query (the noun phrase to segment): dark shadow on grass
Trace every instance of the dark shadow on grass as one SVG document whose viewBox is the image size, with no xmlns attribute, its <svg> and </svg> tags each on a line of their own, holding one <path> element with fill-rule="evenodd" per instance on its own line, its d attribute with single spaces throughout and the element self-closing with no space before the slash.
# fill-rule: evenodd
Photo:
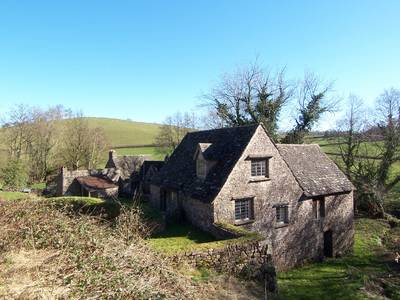
<svg viewBox="0 0 400 300">
<path fill-rule="evenodd" d="M 156 234 L 151 238 L 161 238 L 182 237 L 186 237 L 194 242 L 199 244 L 202 243 L 206 243 L 216 241 L 214 237 L 207 233 L 196 228 L 190 224 L 186 222 L 181 222 L 183 223 L 178 223 L 168 224 L 165 231 L 161 233 Z"/>
</svg>

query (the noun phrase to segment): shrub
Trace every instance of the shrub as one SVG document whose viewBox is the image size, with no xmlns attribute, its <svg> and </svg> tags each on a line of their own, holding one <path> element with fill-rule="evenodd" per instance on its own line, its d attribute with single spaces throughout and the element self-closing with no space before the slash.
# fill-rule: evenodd
<svg viewBox="0 0 400 300">
<path fill-rule="evenodd" d="M 80 214 L 91 215 L 99 216 L 106 219 L 113 219 L 117 217 L 120 213 L 120 204 L 114 201 L 88 197 L 66 196 L 64 197 L 58 197 L 48 198 L 51 203 L 56 207 L 64 209 L 70 213 Z"/>
<path fill-rule="evenodd" d="M 64 290 L 63 298 L 70 299 L 181 299 L 200 299 L 205 297 L 197 286 L 192 283 L 190 279 L 176 273 L 166 260 L 152 252 L 139 235 L 131 231 L 128 239 L 107 222 L 103 222 L 98 218 L 83 215 L 79 216 L 73 216 L 59 208 L 55 208 L 54 202 L 21 200 L 17 202 L 0 201 L 0 256 L 6 252 L 23 249 L 28 250 L 45 250 L 55 254 L 50 256 L 43 265 L 34 272 L 39 279 L 37 288 L 58 287 Z M 137 226 L 136 210 L 123 211 L 117 222 L 122 230 Z"/>
<path fill-rule="evenodd" d="M 9 160 L 5 167 L 1 170 L 2 174 L 1 175 L 3 183 L 3 188 L 11 190 L 17 190 L 23 188 L 27 186 L 28 179 L 28 175 L 25 166 L 21 160 Z"/>
</svg>

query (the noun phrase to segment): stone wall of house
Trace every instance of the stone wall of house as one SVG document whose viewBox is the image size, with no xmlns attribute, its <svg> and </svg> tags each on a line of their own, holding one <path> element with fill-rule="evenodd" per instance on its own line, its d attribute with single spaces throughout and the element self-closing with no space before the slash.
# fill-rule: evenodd
<svg viewBox="0 0 400 300">
<path fill-rule="evenodd" d="M 155 209 L 159 210 L 160 208 L 160 187 L 152 184 L 150 186 L 150 192 L 151 196 L 149 198 L 150 205 Z"/>
<path fill-rule="evenodd" d="M 169 198 L 167 200 L 167 204 L 165 213 L 167 220 L 178 220 L 183 218 L 191 223 L 200 229 L 208 231 L 213 225 L 213 220 L 212 205 L 187 197 L 185 197 L 182 193 L 178 193 L 176 201 Z M 155 185 L 151 185 L 150 190 L 151 194 L 150 201 L 151 206 L 156 209 L 160 209 L 161 205 L 161 188 Z"/>
<path fill-rule="evenodd" d="M 315 260 L 323 257 L 323 232 L 329 229 L 333 231 L 334 255 L 348 251 L 351 247 L 353 235 L 353 194 L 326 197 L 326 216 L 324 220 L 314 220 L 312 213 L 312 200 L 301 200 L 302 190 L 285 162 L 274 145 L 261 127 L 259 127 L 240 159 L 232 171 L 225 184 L 214 201 L 214 221 L 235 224 L 234 215 L 235 199 L 248 198 L 254 198 L 254 221 L 241 225 L 248 230 L 258 232 L 263 236 L 270 247 L 274 263 L 280 270 L 292 267 L 306 260 Z M 251 160 L 247 159 L 249 155 L 270 156 L 269 163 L 269 179 L 255 180 L 251 176 Z M 276 223 L 276 209 L 277 205 L 289 205 L 289 223 L 282 226 Z"/>
<path fill-rule="evenodd" d="M 60 172 L 57 179 L 57 196 L 70 195 L 79 195 L 81 192 L 81 187 L 75 178 L 79 177 L 92 175 L 93 176 L 99 175 L 103 173 L 103 170 L 67 170 L 67 168 L 61 168 Z M 103 193 L 103 197 L 113 197 L 118 195 L 118 188 L 111 188 Z"/>
<path fill-rule="evenodd" d="M 79 194 L 80 192 L 80 187 L 79 183 L 75 180 L 78 177 L 85 176 L 89 176 L 91 171 L 87 170 L 67 170 L 67 168 L 62 168 L 58 177 L 57 190 L 57 196 L 70 195 Z"/>
<path fill-rule="evenodd" d="M 183 211 L 184 217 L 185 219 L 195 226 L 205 231 L 210 231 L 213 226 L 213 210 L 212 205 L 208 203 L 204 203 L 198 200 L 187 197 L 185 198 L 181 197 L 181 203 Z"/>
<path fill-rule="evenodd" d="M 324 232 L 332 229 L 333 251 L 333 256 L 339 256 L 348 252 L 352 249 L 354 232 L 353 225 L 353 194 L 349 193 L 340 195 L 325 197 L 325 218 L 315 219 L 312 212 L 312 199 L 299 201 L 292 209 L 292 215 L 288 226 L 276 229 L 276 235 L 273 241 L 273 256 L 275 264 L 281 269 L 286 269 L 302 263 L 308 260 L 321 260 L 324 256 Z"/>
</svg>

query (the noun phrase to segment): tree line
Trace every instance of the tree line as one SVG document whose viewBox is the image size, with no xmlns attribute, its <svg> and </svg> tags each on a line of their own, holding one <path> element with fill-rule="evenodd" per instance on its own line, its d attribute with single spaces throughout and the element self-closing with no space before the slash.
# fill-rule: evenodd
<svg viewBox="0 0 400 300">
<path fill-rule="evenodd" d="M 208 128 L 216 128 L 240 126 L 251 124 L 260 123 L 264 125 L 270 136 L 275 142 L 288 143 L 303 143 L 306 136 L 325 113 L 334 111 L 338 102 L 332 91 L 333 83 L 322 80 L 316 74 L 309 72 L 304 74 L 304 78 L 296 80 L 287 79 L 284 68 L 274 73 L 268 71 L 257 62 L 239 69 L 230 74 L 224 74 L 219 81 L 207 94 L 203 95 L 203 106 L 207 108 L 207 114 L 200 120 L 199 116 L 187 113 L 178 113 L 168 117 L 161 128 L 161 132 L 154 141 L 162 146 L 159 150 L 164 153 L 168 153 L 176 147 L 187 132 L 199 127 Z M 278 133 L 278 126 L 283 110 L 289 107 L 295 107 L 294 127 L 287 132 L 283 138 Z"/>
<path fill-rule="evenodd" d="M 80 113 L 76 113 L 59 105 L 44 110 L 37 107 L 22 105 L 17 105 L 10 110 L 2 121 L 1 135 L 3 147 L 6 151 L 6 162 L 1 173 L 2 180 L 5 187 L 17 189 L 25 186 L 29 183 L 45 181 L 50 174 L 54 173 L 62 166 L 72 169 L 87 168 L 95 168 L 99 162 L 103 153 L 108 147 L 107 139 L 102 128 L 91 128 L 86 118 Z"/>
</svg>

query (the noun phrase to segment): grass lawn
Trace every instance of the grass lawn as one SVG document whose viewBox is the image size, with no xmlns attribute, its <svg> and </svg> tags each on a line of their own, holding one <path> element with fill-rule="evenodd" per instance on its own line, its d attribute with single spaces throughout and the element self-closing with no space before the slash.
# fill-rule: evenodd
<svg viewBox="0 0 400 300">
<path fill-rule="evenodd" d="M 383 256 L 386 250 L 382 243 L 382 238 L 390 232 L 390 228 L 386 222 L 381 220 L 361 219 L 357 219 L 356 224 L 355 241 L 353 254 L 340 258 L 334 259 L 330 259 L 322 263 L 317 263 L 294 269 L 287 272 L 280 273 L 278 281 L 281 299 L 367 299 L 366 293 L 363 292 L 363 288 L 367 285 L 371 286 L 371 282 L 387 274 L 388 268 Z M 399 288 L 396 293 L 395 284 L 387 282 L 386 292 L 390 294 L 395 299 L 400 299 Z"/>
<path fill-rule="evenodd" d="M 37 189 L 42 190 L 46 188 L 46 183 L 44 182 L 38 182 L 40 183 L 35 183 L 31 184 L 30 188 L 33 189 Z"/>
<path fill-rule="evenodd" d="M 26 193 L 16 192 L 10 192 L 0 191 L 0 199 L 5 200 L 18 200 L 25 199 L 31 197 L 31 195 Z"/>
<path fill-rule="evenodd" d="M 278 285 L 281 299 L 367 299 L 367 292 L 374 297 L 378 294 L 374 286 L 381 284 L 382 278 L 386 278 L 390 274 L 388 264 L 394 260 L 385 256 L 388 252 L 384 240 L 391 235 L 393 240 L 400 241 L 400 230 L 391 229 L 386 221 L 361 218 L 355 221 L 355 239 L 354 250 L 352 254 L 339 258 L 329 259 L 323 262 L 311 264 L 278 274 Z M 200 251 L 212 248 L 223 247 L 228 241 L 217 241 L 210 235 L 184 223 L 170 225 L 164 233 L 149 238 L 148 242 L 153 249 L 168 255 L 186 251 Z M 384 290 L 386 295 L 396 299 L 400 299 L 400 290 L 398 286 L 400 282 L 400 277 L 393 276 L 393 271 L 391 277 L 385 280 Z M 211 275 L 201 280 L 212 280 Z"/>
<path fill-rule="evenodd" d="M 209 234 L 198 229 L 187 223 L 181 223 L 179 224 L 172 224 L 168 225 L 165 231 L 159 234 L 153 236 L 147 240 L 149 244 L 154 250 L 170 255 L 182 252 L 199 251 L 223 247 L 227 243 L 234 240 L 217 240 Z"/>
</svg>

